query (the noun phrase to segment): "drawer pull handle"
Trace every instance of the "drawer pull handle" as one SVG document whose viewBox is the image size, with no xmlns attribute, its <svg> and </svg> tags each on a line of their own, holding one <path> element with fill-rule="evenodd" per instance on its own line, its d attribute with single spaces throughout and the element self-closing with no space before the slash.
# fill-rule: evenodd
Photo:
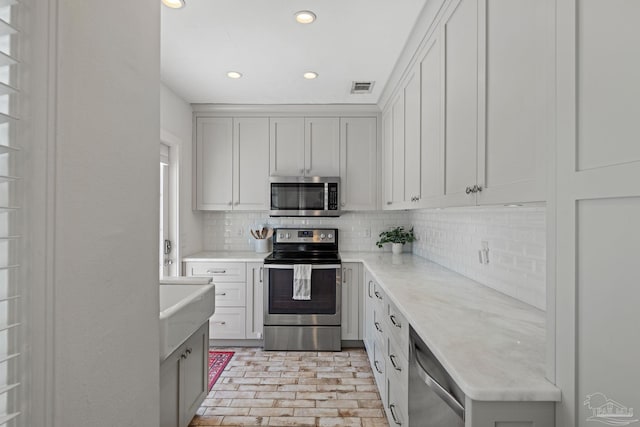
<svg viewBox="0 0 640 427">
<path fill-rule="evenodd" d="M 207 270 L 207 273 L 210 274 L 225 274 L 226 272 L 226 270 Z"/>
<path fill-rule="evenodd" d="M 396 357 L 394 354 L 390 354 L 389 358 L 395 370 L 396 369 L 398 371 L 402 371 L 402 369 L 397 365 L 395 361 Z"/>
<path fill-rule="evenodd" d="M 217 296 L 226 296 L 226 292 L 221 292 L 219 293 L 214 294 Z"/>
<path fill-rule="evenodd" d="M 390 404 L 389 407 L 393 420 L 397 425 L 402 425 L 401 420 L 400 422 L 395 413 L 395 404 Z"/>
<path fill-rule="evenodd" d="M 378 322 L 374 322 L 375 327 L 377 331 L 382 332 L 382 330 L 380 326 L 380 323 Z"/>
<path fill-rule="evenodd" d="M 402 328 L 402 327 L 401 323 L 397 321 L 395 315 L 389 315 L 390 319 L 393 325 L 398 328 Z"/>
<path fill-rule="evenodd" d="M 379 363 L 376 359 L 374 362 L 374 366 L 377 372 L 381 374 L 384 372 L 378 367 L 378 363 Z"/>
<path fill-rule="evenodd" d="M 374 293 L 376 297 L 380 300 L 382 300 L 383 299 L 380 293 L 376 290 L 374 290 Z"/>
<path fill-rule="evenodd" d="M 221 325 L 225 325 L 227 323 L 224 321 L 216 321 L 218 322 L 213 322 Z"/>
</svg>

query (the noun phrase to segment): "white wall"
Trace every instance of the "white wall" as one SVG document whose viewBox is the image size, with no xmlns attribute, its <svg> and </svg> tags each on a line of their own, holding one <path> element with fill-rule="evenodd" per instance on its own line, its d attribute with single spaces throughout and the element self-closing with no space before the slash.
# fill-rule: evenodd
<svg viewBox="0 0 640 427">
<path fill-rule="evenodd" d="M 414 254 L 427 258 L 461 274 L 508 295 L 544 310 L 546 306 L 546 248 L 545 207 L 502 207 L 480 208 L 475 207 L 412 211 L 410 220 L 415 229 L 417 240 L 413 246 Z M 478 251 L 483 241 L 487 242 L 489 247 L 489 264 L 479 264 Z"/>
<path fill-rule="evenodd" d="M 157 275 L 159 96 L 159 42 L 160 2 L 151 0 L 105 2 L 101 0 L 27 0 L 28 12 L 39 19 L 31 28 L 33 33 L 30 70 L 34 73 L 27 95 L 33 97 L 31 117 L 27 115 L 26 126 L 34 128 L 32 141 L 25 151 L 27 164 L 26 209 L 30 219 L 25 228 L 28 236 L 31 322 L 27 360 L 32 360 L 30 425 L 63 427 L 74 426 L 159 426 L 158 293 Z"/>
<path fill-rule="evenodd" d="M 202 250 L 203 246 L 202 227 L 202 212 L 192 211 L 192 186 L 193 180 L 192 175 L 193 171 L 192 148 L 192 109 L 190 105 L 176 94 L 169 88 L 163 84 L 160 93 L 160 120 L 162 133 L 161 138 L 168 134 L 170 139 L 178 144 L 180 160 L 180 192 L 179 197 L 180 235 L 180 249 L 182 255 L 189 254 Z"/>
</svg>

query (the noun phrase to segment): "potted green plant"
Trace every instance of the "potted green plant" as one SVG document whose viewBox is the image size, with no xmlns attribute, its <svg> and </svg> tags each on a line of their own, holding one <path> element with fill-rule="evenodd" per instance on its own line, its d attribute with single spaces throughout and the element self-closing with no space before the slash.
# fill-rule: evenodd
<svg viewBox="0 0 640 427">
<path fill-rule="evenodd" d="M 409 231 L 405 231 L 404 227 L 400 226 L 391 229 L 387 231 L 384 231 L 379 234 L 379 239 L 375 244 L 381 249 L 385 243 L 392 243 L 392 254 L 401 254 L 403 245 L 407 243 L 413 242 L 417 239 L 415 238 L 413 226 Z"/>
</svg>

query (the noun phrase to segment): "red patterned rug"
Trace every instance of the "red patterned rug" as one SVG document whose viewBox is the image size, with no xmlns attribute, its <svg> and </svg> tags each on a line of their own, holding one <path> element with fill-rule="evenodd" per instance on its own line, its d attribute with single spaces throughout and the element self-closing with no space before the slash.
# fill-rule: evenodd
<svg viewBox="0 0 640 427">
<path fill-rule="evenodd" d="M 231 359 L 234 354 L 234 351 L 219 351 L 209 350 L 208 371 L 208 390 L 210 391 L 213 386 Z"/>
</svg>

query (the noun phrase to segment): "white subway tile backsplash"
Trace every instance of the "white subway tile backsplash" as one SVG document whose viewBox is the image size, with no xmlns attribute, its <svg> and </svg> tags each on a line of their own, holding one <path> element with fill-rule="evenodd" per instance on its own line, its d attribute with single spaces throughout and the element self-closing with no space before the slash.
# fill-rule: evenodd
<svg viewBox="0 0 640 427">
<path fill-rule="evenodd" d="M 413 227 L 418 240 L 404 250 L 431 260 L 487 286 L 544 310 L 545 306 L 546 272 L 546 228 L 545 207 L 497 207 L 493 208 L 458 208 L 439 210 L 397 211 L 344 213 L 339 218 L 270 218 L 266 212 L 211 212 L 204 215 L 204 250 L 248 251 L 254 249 L 249 231 L 261 226 L 274 227 L 314 226 L 339 228 L 339 244 L 342 251 L 379 251 L 375 244 L 380 232 L 394 226 Z M 487 242 L 489 247 L 489 264 L 480 264 L 478 252 L 482 246 L 482 242 Z"/>
<path fill-rule="evenodd" d="M 546 289 L 546 249 L 545 242 L 546 224 L 544 207 L 497 207 L 493 208 L 460 208 L 440 210 L 420 210 L 411 212 L 409 222 L 414 227 L 418 240 L 413 245 L 413 253 L 431 260 L 494 289 L 544 310 L 546 303 L 545 295 Z M 487 242 L 489 247 L 489 264 L 480 264 L 478 252 L 481 248 L 482 242 Z"/>
<path fill-rule="evenodd" d="M 265 212 L 212 212 L 204 214 L 204 251 L 228 250 L 249 251 L 253 249 L 251 237 L 249 231 L 263 225 L 269 227 L 294 227 L 298 226 L 307 227 L 327 227 L 339 229 L 339 245 L 341 250 L 348 251 L 379 251 L 375 244 L 378 239 L 378 234 L 392 226 L 409 226 L 409 213 L 405 211 L 396 212 L 373 212 L 343 213 L 339 218 L 272 218 Z M 384 249 L 390 252 L 390 247 Z"/>
</svg>

